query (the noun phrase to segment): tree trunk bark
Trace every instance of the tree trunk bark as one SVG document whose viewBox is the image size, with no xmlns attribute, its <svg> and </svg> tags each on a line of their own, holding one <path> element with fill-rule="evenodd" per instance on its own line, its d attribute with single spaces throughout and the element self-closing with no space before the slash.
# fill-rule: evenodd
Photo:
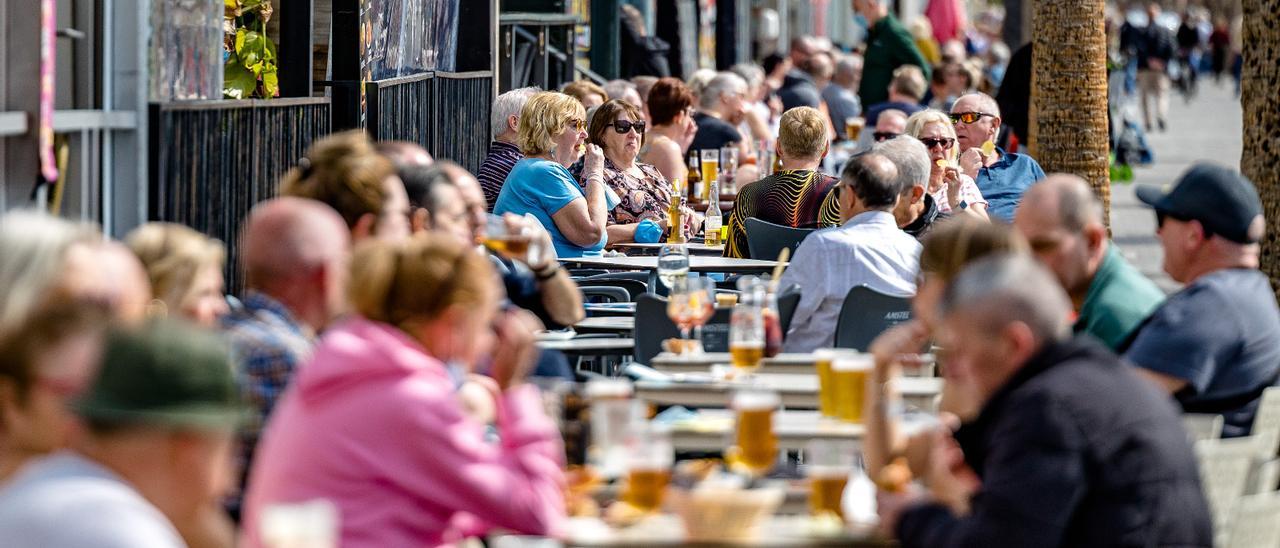
<svg viewBox="0 0 1280 548">
<path fill-rule="evenodd" d="M 1242 40 L 1243 48 L 1242 86 L 1243 144 L 1240 164 L 1242 173 L 1254 183 L 1259 193 L 1267 222 L 1267 233 L 1262 243 L 1261 269 L 1270 277 L 1273 288 L 1280 287 L 1280 136 L 1280 80 L 1280 30 L 1273 26 L 1273 15 L 1280 12 L 1280 0 L 1245 0 L 1242 7 L 1244 11 Z"/>
<path fill-rule="evenodd" d="M 1087 180 L 1102 201 L 1108 226 L 1110 219 L 1108 88 L 1106 67 L 1107 43 L 1104 25 L 1104 0 L 1056 0 L 1035 2 L 1032 91 L 1028 148 L 1047 173 L 1072 173 Z"/>
</svg>

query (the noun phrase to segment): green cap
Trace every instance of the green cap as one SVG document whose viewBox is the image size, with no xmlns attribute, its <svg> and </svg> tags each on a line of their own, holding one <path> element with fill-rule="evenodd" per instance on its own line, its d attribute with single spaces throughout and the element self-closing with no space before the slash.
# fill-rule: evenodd
<svg viewBox="0 0 1280 548">
<path fill-rule="evenodd" d="M 216 335 L 172 320 L 158 320 L 135 328 L 114 330 L 107 336 L 101 365 L 96 378 L 86 394 L 72 404 L 74 410 L 85 418 L 124 423 L 204 428 L 235 428 L 245 416 L 235 380 L 227 344 Z"/>
</svg>

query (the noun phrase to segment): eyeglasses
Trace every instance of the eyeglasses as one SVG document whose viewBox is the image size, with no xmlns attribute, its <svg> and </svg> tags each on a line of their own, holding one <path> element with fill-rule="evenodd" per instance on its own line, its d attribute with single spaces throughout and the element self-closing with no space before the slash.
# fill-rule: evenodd
<svg viewBox="0 0 1280 548">
<path fill-rule="evenodd" d="M 1171 219 L 1181 222 L 1189 222 L 1193 219 L 1189 219 L 1166 212 L 1156 210 L 1157 228 L 1162 230 L 1166 220 Z M 1202 222 L 1200 223 L 1205 239 L 1211 237 L 1214 233 Z"/>
<path fill-rule="evenodd" d="M 642 135 L 646 132 L 646 123 L 643 121 L 633 121 L 619 120 L 611 124 L 617 134 L 625 134 L 630 130 L 635 129 L 636 133 Z"/>
<path fill-rule="evenodd" d="M 876 142 L 880 142 L 891 139 L 895 138 L 901 135 L 900 133 L 888 132 L 880 132 L 878 131 L 873 133 L 873 136 Z"/>
<path fill-rule="evenodd" d="M 987 113 L 973 112 L 961 112 L 959 113 L 952 113 L 950 117 L 953 123 L 959 123 L 972 124 L 977 122 L 983 117 L 988 117 L 995 118 L 996 116 Z"/>
<path fill-rule="evenodd" d="M 577 132 L 582 132 L 585 128 L 585 121 L 580 119 L 572 119 L 566 122 L 566 129 L 572 129 Z"/>
<path fill-rule="evenodd" d="M 941 147 L 942 150 L 948 150 L 952 148 L 955 142 L 955 139 L 949 138 L 921 138 L 920 140 L 927 148 L 931 149 L 937 147 Z"/>
</svg>

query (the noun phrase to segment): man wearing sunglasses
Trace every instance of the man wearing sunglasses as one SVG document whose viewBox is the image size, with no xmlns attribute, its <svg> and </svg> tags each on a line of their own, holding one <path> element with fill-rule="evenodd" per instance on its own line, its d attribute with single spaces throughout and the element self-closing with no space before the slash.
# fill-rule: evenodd
<svg viewBox="0 0 1280 548">
<path fill-rule="evenodd" d="M 988 95 L 978 92 L 965 95 L 956 100 L 951 111 L 951 116 L 956 132 L 960 153 L 959 162 L 961 171 L 974 180 L 987 202 L 990 216 L 1008 223 L 1013 221 L 1014 213 L 1026 189 L 1046 176 L 1043 170 L 1033 158 L 1024 154 L 1008 153 L 998 147 L 990 154 L 981 151 L 984 143 L 997 141 L 1001 125 L 1000 111 L 996 101 Z"/>
<path fill-rule="evenodd" d="M 1157 235 L 1164 251 L 1164 271 L 1186 287 L 1168 298 L 1139 331 L 1123 356 L 1138 366 L 1140 371 L 1176 398 L 1185 412 L 1219 414 L 1225 418 L 1223 437 L 1249 435 L 1262 392 L 1280 379 L 1280 312 L 1267 276 L 1259 271 L 1260 242 L 1266 229 L 1261 202 L 1252 183 L 1235 171 L 1214 164 L 1198 164 L 1190 168 L 1170 189 L 1145 185 L 1136 189 L 1137 197 L 1155 210 L 1158 223 Z"/>
</svg>

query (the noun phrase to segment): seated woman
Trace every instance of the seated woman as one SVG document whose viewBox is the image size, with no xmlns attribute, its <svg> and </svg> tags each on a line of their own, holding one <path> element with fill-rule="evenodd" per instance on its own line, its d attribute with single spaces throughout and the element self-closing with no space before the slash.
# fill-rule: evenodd
<svg viewBox="0 0 1280 548">
<path fill-rule="evenodd" d="M 452 543 L 497 528 L 535 535 L 556 535 L 564 517 L 562 444 L 554 423 L 545 415 L 537 388 L 523 382 L 532 364 L 537 323 L 526 311 L 498 313 L 499 292 L 489 259 L 446 235 L 419 234 L 402 243 L 368 242 L 354 252 L 348 292 L 354 315 L 325 333 L 310 362 L 299 370 L 273 412 L 251 469 L 241 542 L 246 547 L 263 546 L 263 516 L 271 507 L 324 499 L 338 507 L 339 545 L 348 547 L 433 546 Z M 491 442 L 484 424 L 469 417 L 457 388 L 469 368 L 491 356 L 488 372 L 496 388 L 496 425 L 501 442 Z"/>
<path fill-rule="evenodd" d="M 927 478 L 929 448 L 936 434 L 933 430 L 909 438 L 904 434 L 898 421 L 889 417 L 885 410 L 902 406 L 900 395 L 894 390 L 892 381 L 901 376 L 903 368 L 919 365 L 919 352 L 931 339 L 938 322 L 936 309 L 948 284 L 970 263 L 988 256 L 1006 253 L 1028 253 L 1027 243 L 1008 225 L 961 217 L 943 222 L 924 238 L 920 262 L 920 282 L 912 303 L 913 320 L 889 329 L 874 340 L 869 349 L 875 360 L 875 366 L 868 378 L 864 412 L 865 437 L 863 443 L 865 468 L 873 478 L 895 457 L 905 456 L 913 475 Z M 946 371 L 942 371 L 943 385 L 939 410 L 950 423 L 974 419 L 978 403 L 963 386 L 958 386 Z M 959 512 L 967 508 L 967 501 L 948 501 Z"/>
<path fill-rule="evenodd" d="M 582 188 L 568 169 L 581 156 L 587 136 L 585 129 L 585 110 L 579 102 L 570 96 L 554 92 L 542 92 L 530 98 L 521 111 L 517 142 L 526 158 L 517 163 L 506 179 L 493 209 L 494 214 L 514 213 L 518 215 L 533 214 L 550 233 L 558 258 L 573 258 L 600 255 L 607 239 L 608 207 L 602 171 L 604 155 L 597 145 L 585 145 L 584 167 L 581 177 L 586 183 Z"/>
<path fill-rule="evenodd" d="M 224 289 L 223 271 L 225 252 L 222 243 L 183 225 L 159 222 L 142 225 L 126 235 L 125 242 L 142 263 L 151 284 L 153 297 L 152 310 L 183 317 L 203 327 L 211 328 L 216 326 L 220 317 L 228 312 Z"/>
<path fill-rule="evenodd" d="M 688 171 L 685 156 L 698 128 L 693 119 L 694 96 L 685 84 L 677 78 L 665 77 L 655 82 L 649 92 L 646 105 L 651 125 L 640 150 L 639 161 L 652 165 L 668 180 L 687 181 Z"/>
<path fill-rule="evenodd" d="M 646 125 L 638 108 L 619 100 L 612 100 L 597 108 L 589 125 L 589 141 L 602 148 L 604 156 L 603 174 L 605 182 L 620 199 L 618 206 L 611 210 L 607 229 L 609 245 L 634 241 L 650 243 L 661 241 L 669 228 L 668 210 L 674 197 L 669 181 L 651 165 L 637 162 L 636 158 L 645 137 Z M 686 207 L 682 216 L 685 221 L 680 229 L 687 237 L 692 235 L 694 211 Z M 570 169 L 575 176 L 581 177 L 585 162 Z"/>
<path fill-rule="evenodd" d="M 955 164 L 958 151 L 956 133 L 949 116 L 941 111 L 930 109 L 915 113 L 907 119 L 906 133 L 924 143 L 930 154 L 931 170 L 929 184 L 927 189 L 943 214 L 970 217 L 988 221 L 987 203 L 973 179 L 959 171 Z M 946 162 L 949 167 L 938 166 L 938 160 Z"/>
</svg>

